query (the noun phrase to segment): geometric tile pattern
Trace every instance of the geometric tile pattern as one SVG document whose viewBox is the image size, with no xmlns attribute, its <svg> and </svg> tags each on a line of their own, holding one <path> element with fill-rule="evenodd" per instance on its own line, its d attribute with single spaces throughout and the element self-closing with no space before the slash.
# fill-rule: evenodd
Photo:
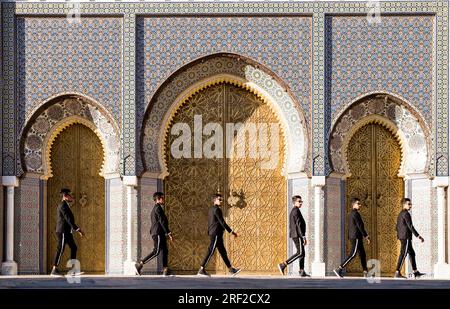
<svg viewBox="0 0 450 309">
<path fill-rule="evenodd" d="M 139 119 L 136 102 L 136 43 L 136 17 L 134 14 L 124 13 L 124 29 L 123 33 L 124 41 L 123 51 L 124 67 L 123 75 L 124 85 L 123 84 L 124 99 L 122 104 L 123 114 L 123 125 L 121 137 L 123 146 L 121 150 L 121 165 L 120 169 L 124 175 L 137 175 L 137 162 L 140 162 L 139 151 L 137 147 L 136 139 L 137 137 L 136 132 L 136 119 Z"/>
<path fill-rule="evenodd" d="M 415 105 L 427 123 L 431 123 L 433 112 L 432 82 L 434 50 L 434 29 L 435 17 L 428 15 L 419 16 L 381 16 L 381 23 L 369 23 L 366 16 L 343 16 L 327 18 L 327 29 L 331 31 L 330 40 L 332 53 L 331 58 L 331 86 L 329 90 L 331 94 L 331 109 L 333 120 L 356 98 L 365 93 L 387 90 L 391 93 L 399 95 Z"/>
<path fill-rule="evenodd" d="M 181 15 L 175 18 L 183 18 L 190 14 L 223 15 L 208 18 L 219 18 L 224 19 L 237 14 L 245 14 L 253 19 L 260 14 L 270 14 L 261 19 L 288 17 L 299 19 L 298 14 L 318 16 L 316 26 L 312 27 L 312 37 L 320 37 L 325 14 L 367 14 L 368 10 L 367 2 L 299 2 L 279 3 L 275 2 L 255 3 L 122 3 L 102 3 L 88 2 L 79 4 L 81 14 L 128 16 L 125 21 L 133 27 L 124 26 L 125 37 L 122 49 L 130 51 L 124 58 L 123 67 L 125 84 L 133 82 L 135 61 L 129 61 L 133 54 L 134 39 L 127 34 L 133 33 L 135 14 L 154 17 Z M 437 161 L 436 168 L 436 175 L 448 175 L 448 75 L 448 3 L 444 1 L 388 1 L 379 3 L 382 14 L 401 14 L 406 13 L 414 15 L 434 14 L 436 21 L 436 32 L 435 56 L 432 60 L 434 84 L 432 82 L 433 102 L 432 110 L 435 117 L 433 121 L 432 132 L 435 137 L 435 152 L 432 159 Z M 3 99 L 3 113 L 8 116 L 3 119 L 4 144 L 3 149 L 3 171 L 11 175 L 16 172 L 16 140 L 13 132 L 20 132 L 15 127 L 16 114 L 14 110 L 16 76 L 15 67 L 15 16 L 37 14 L 42 16 L 67 14 L 72 7 L 73 3 L 44 3 L 3 3 L 3 50 L 4 54 L 3 69 L 4 78 Z M 313 125 L 312 145 L 320 145 L 315 148 L 323 153 L 313 153 L 316 158 L 324 157 L 324 169 L 327 169 L 326 147 L 320 146 L 327 143 L 326 138 L 321 138 L 322 126 L 331 123 L 328 119 L 320 120 L 329 116 L 324 108 L 320 104 L 320 96 L 324 95 L 322 87 L 316 87 L 312 95 L 312 101 L 319 103 L 317 116 L 318 122 Z M 323 55 L 326 49 L 325 45 L 314 42 L 312 48 L 316 54 L 311 56 L 314 63 L 313 78 L 320 78 L 324 64 Z M 124 120 L 134 124 L 134 118 L 142 116 L 143 107 L 139 107 L 137 112 L 134 98 L 129 96 L 123 100 Z M 128 132 L 123 132 L 122 136 L 135 137 L 135 128 L 127 128 Z M 132 85 L 125 93 L 134 94 Z M 256 59 L 265 65 L 269 60 Z M 203 29 L 202 35 L 211 29 Z M 279 76 L 285 76 L 274 69 Z M 263 41 L 264 45 L 270 41 Z M 273 56 L 268 54 L 268 59 Z"/>
<path fill-rule="evenodd" d="M 138 42 L 137 55 L 137 76 L 142 76 L 145 84 L 141 93 L 145 95 L 143 105 L 147 105 L 160 84 L 164 82 L 172 73 L 184 65 L 198 58 L 212 54 L 222 52 L 236 53 L 254 60 L 266 66 L 285 82 L 289 87 L 305 112 L 309 112 L 311 89 L 311 17 L 306 16 L 280 17 L 267 17 L 263 18 L 251 16 L 239 17 L 218 17 L 210 16 L 205 18 L 193 17 L 159 17 L 139 18 L 137 24 L 137 38 Z"/>
<path fill-rule="evenodd" d="M 21 127 L 24 123 L 41 104 L 50 97 L 62 92 L 66 93 L 73 92 L 81 93 L 92 98 L 107 108 L 117 122 L 120 123 L 121 115 L 121 69 L 122 23 L 122 18 L 100 18 L 94 17 L 82 18 L 80 23 L 75 22 L 69 23 L 69 19 L 62 17 L 18 17 L 16 22 L 17 28 L 17 52 L 18 56 L 17 69 L 18 86 L 17 91 L 17 104 L 19 109 L 18 126 Z"/>
<path fill-rule="evenodd" d="M 40 184 L 39 176 L 28 175 L 20 179 L 20 186 L 15 191 L 16 198 L 17 202 L 14 215 L 15 219 L 14 223 L 15 235 L 14 241 L 16 250 L 15 253 L 16 261 L 18 264 L 20 273 L 29 274 L 39 274 L 40 230 Z"/>
<path fill-rule="evenodd" d="M 163 85 L 151 104 L 144 126 L 142 147 L 147 171 L 156 172 L 165 171 L 165 166 L 159 166 L 164 160 L 160 157 L 163 151 L 161 143 L 161 134 L 166 134 L 163 119 L 176 111 L 171 109 L 172 105 L 181 94 L 188 89 L 199 90 L 196 88 L 206 86 L 200 81 L 222 74 L 233 76 L 228 81 L 236 84 L 245 83 L 250 91 L 254 91 L 252 83 L 270 95 L 270 101 L 275 105 L 284 124 L 284 129 L 289 147 L 286 170 L 289 173 L 304 171 L 308 144 L 308 136 L 303 113 L 296 105 L 287 90 L 266 72 L 256 68 L 253 63 L 249 63 L 243 59 L 239 59 L 234 56 L 219 55 L 196 61 L 186 68 L 181 69 L 171 77 L 169 82 Z M 227 81 L 219 77 L 220 81 Z"/>
<path fill-rule="evenodd" d="M 330 145 L 329 154 L 335 172 L 346 174 L 350 172 L 348 167 L 347 156 L 347 147 L 350 140 L 356 129 L 365 124 L 364 119 L 366 119 L 370 122 L 379 122 L 385 125 L 394 124 L 390 128 L 396 136 L 401 138 L 402 154 L 402 163 L 399 172 L 400 175 L 419 173 L 429 173 L 430 158 L 432 141 L 428 128 L 424 123 L 416 114 L 411 112 L 407 105 L 402 104 L 402 102 L 388 95 L 381 94 L 367 97 L 361 99 L 349 107 L 340 117 L 334 125 L 330 137 Z M 366 118 L 377 114 L 378 118 Z"/>
</svg>

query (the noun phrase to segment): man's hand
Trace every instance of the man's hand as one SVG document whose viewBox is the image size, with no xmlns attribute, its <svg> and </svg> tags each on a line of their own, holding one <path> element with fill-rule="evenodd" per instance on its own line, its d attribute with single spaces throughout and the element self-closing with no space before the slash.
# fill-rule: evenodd
<svg viewBox="0 0 450 309">
<path fill-rule="evenodd" d="M 231 233 L 235 238 L 239 236 L 238 235 L 236 232 L 232 231 L 232 233 Z"/>
<path fill-rule="evenodd" d="M 172 240 L 173 242 L 173 238 L 172 233 L 168 233 L 167 236 L 171 242 Z"/>
<path fill-rule="evenodd" d="M 85 234 L 84 233 L 81 229 L 78 229 L 78 232 L 81 238 L 83 238 Z"/>
<path fill-rule="evenodd" d="M 422 243 L 424 242 L 424 238 L 421 236 L 418 237 Z"/>
<path fill-rule="evenodd" d="M 305 238 L 303 238 L 304 244 L 305 245 L 309 244 L 308 243 L 307 239 Z"/>
<path fill-rule="evenodd" d="M 370 244 L 371 240 L 370 242 L 370 238 L 371 237 L 367 236 L 365 237 L 368 244 Z"/>
</svg>

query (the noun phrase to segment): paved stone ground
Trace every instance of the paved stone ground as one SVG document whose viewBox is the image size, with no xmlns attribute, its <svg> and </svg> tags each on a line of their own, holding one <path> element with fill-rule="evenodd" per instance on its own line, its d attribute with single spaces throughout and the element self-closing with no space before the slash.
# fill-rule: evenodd
<svg viewBox="0 0 450 309">
<path fill-rule="evenodd" d="M 103 276 L 83 275 L 79 277 L 57 278 L 43 276 L 0 276 L 0 289 L 16 288 L 23 289 L 73 289 L 109 288 L 128 289 L 299 289 L 303 288 L 310 289 L 428 289 L 450 289 L 450 280 L 420 279 L 405 279 L 381 278 L 381 283 L 370 283 L 362 278 L 338 278 L 334 277 L 318 278 L 301 278 L 293 276 L 249 276 L 243 275 L 234 277 L 216 276 L 209 278 L 186 275 L 171 277 L 154 276 L 146 275 L 140 277 L 120 276 Z M 69 283 L 68 280 L 76 280 L 80 279 L 80 283 Z"/>
</svg>

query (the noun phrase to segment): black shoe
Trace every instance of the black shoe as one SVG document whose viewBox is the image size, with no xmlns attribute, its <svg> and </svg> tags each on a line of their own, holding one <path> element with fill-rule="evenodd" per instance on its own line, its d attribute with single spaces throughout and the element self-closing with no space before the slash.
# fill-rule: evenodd
<svg viewBox="0 0 450 309">
<path fill-rule="evenodd" d="M 283 263 L 279 263 L 281 264 L 278 264 L 278 268 L 281 274 L 284 275 L 285 275 L 284 270 L 285 272 L 286 266 L 287 265 Z"/>
<path fill-rule="evenodd" d="M 305 270 L 300 270 L 299 272 L 299 276 L 302 277 L 309 277 L 311 276 L 304 271 Z"/>
<path fill-rule="evenodd" d="M 401 275 L 402 274 L 398 271 L 396 271 L 394 275 L 394 278 L 401 279 L 407 279 L 405 276 Z"/>
<path fill-rule="evenodd" d="M 51 272 L 50 276 L 57 277 L 63 277 L 63 274 L 59 272 L 60 271 L 56 268 L 53 268 Z"/>
<path fill-rule="evenodd" d="M 206 272 L 206 271 L 203 267 L 201 268 L 200 268 L 197 274 L 199 276 L 205 276 L 210 277 L 210 274 Z"/>
<path fill-rule="evenodd" d="M 141 263 L 136 262 L 135 265 L 135 271 L 136 275 L 140 275 L 139 276 L 141 275 L 141 271 L 143 267 L 143 264 Z"/>
<path fill-rule="evenodd" d="M 421 273 L 420 271 L 416 271 L 414 272 L 413 273 L 415 279 L 420 278 L 420 277 L 425 275 L 425 273 Z"/>
<path fill-rule="evenodd" d="M 167 268 L 168 269 L 163 270 L 163 276 L 166 277 L 172 277 L 176 275 L 171 271 L 171 270 Z"/>
<path fill-rule="evenodd" d="M 334 269 L 333 271 L 335 274 L 337 276 L 341 278 L 345 277 L 343 275 L 343 269 L 341 268 L 336 268 L 338 269 Z"/>
<path fill-rule="evenodd" d="M 232 266 L 230 270 L 229 268 L 229 272 L 232 276 L 236 276 L 241 270 L 240 268 L 234 268 Z"/>
</svg>

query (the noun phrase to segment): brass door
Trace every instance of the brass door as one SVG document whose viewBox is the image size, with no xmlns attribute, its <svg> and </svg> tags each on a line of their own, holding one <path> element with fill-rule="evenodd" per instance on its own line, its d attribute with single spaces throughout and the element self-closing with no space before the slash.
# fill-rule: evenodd
<svg viewBox="0 0 450 309">
<path fill-rule="evenodd" d="M 208 208 L 212 206 L 211 195 L 219 189 L 224 194 L 225 200 L 223 210 L 226 222 L 240 235 L 233 240 L 226 232 L 225 243 L 232 264 L 241 267 L 248 273 L 277 273 L 276 264 L 286 258 L 286 180 L 281 174 L 284 151 L 283 139 L 280 126 L 278 138 L 279 142 L 278 163 L 275 169 L 261 169 L 260 164 L 263 159 L 234 156 L 226 159 L 226 123 L 275 123 L 279 126 L 275 115 L 266 104 L 255 95 L 238 87 L 224 83 L 209 87 L 190 98 L 177 112 L 171 124 L 188 123 L 191 129 L 193 144 L 194 140 L 193 120 L 195 115 L 202 115 L 203 126 L 212 122 L 220 124 L 224 130 L 222 158 L 174 158 L 170 151 L 171 144 L 179 136 L 167 135 L 166 146 L 166 157 L 169 175 L 165 180 L 167 211 L 170 226 L 176 238 L 174 244 L 170 244 L 169 266 L 179 272 L 191 273 L 197 271 L 206 252 L 209 242 L 207 234 L 207 222 Z M 226 271 L 221 256 L 217 253 L 208 265 L 208 270 L 214 272 Z M 211 136 L 202 136 L 203 144 Z M 245 147 L 248 153 L 248 142 Z"/>
<path fill-rule="evenodd" d="M 397 176 L 401 163 L 401 149 L 399 143 L 391 132 L 379 124 L 369 124 L 358 130 L 350 141 L 347 154 L 351 176 L 347 181 L 347 215 L 351 210 L 350 201 L 352 197 L 359 197 L 363 205 L 360 210 L 367 231 L 371 237 L 371 244 L 364 243 L 368 259 L 379 259 L 382 275 L 392 275 L 395 271 L 399 248 L 399 243 L 396 238 L 396 220 L 400 207 L 400 201 L 404 194 L 403 179 Z M 359 256 L 348 265 L 347 272 L 352 273 L 362 273 Z M 350 252 L 350 244 L 347 239 L 346 254 Z M 346 222 L 346 234 L 348 227 L 348 222 Z"/>
<path fill-rule="evenodd" d="M 60 198 L 59 190 L 63 187 L 71 188 L 75 201 L 71 208 L 74 214 L 76 224 L 86 233 L 85 237 L 81 239 L 77 233 L 73 233 L 78 249 L 77 258 L 80 262 L 82 271 L 89 273 L 104 273 L 105 269 L 105 213 L 104 178 L 99 175 L 103 159 L 103 149 L 100 141 L 93 131 L 81 124 L 74 124 L 63 130 L 53 143 L 51 151 L 51 161 L 53 176 L 48 180 L 47 187 L 47 265 L 50 270 L 53 263 L 57 243 L 55 234 L 56 218 L 56 211 Z M 70 257 L 70 248 L 66 246 L 60 266 L 64 268 Z"/>
</svg>

